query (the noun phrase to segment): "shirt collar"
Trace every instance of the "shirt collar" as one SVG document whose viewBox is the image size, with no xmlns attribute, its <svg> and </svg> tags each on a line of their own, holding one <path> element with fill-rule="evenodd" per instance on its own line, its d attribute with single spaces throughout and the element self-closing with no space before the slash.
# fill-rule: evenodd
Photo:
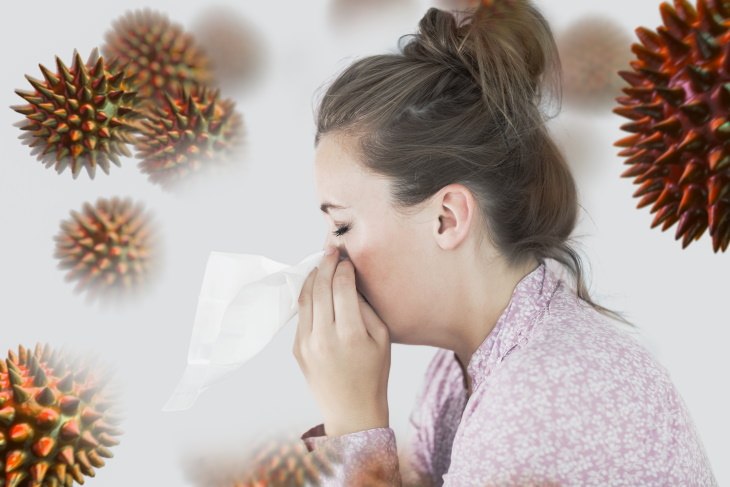
<svg viewBox="0 0 730 487">
<path fill-rule="evenodd" d="M 552 297 L 561 285 L 561 281 L 546 267 L 545 263 L 541 263 L 537 268 L 521 279 L 514 289 L 509 303 L 500 316 L 493 329 L 471 357 L 467 370 L 473 381 L 473 389 L 477 388 L 498 364 L 516 347 L 527 340 L 536 322 L 548 307 Z"/>
</svg>

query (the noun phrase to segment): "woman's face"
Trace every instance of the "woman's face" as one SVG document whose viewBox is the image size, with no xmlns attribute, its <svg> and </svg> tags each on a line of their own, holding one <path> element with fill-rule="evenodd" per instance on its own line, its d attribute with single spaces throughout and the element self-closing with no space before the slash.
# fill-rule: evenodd
<svg viewBox="0 0 730 487">
<path fill-rule="evenodd" d="M 435 224 L 425 211 L 415 208 L 406 215 L 397 211 L 391 202 L 391 183 L 386 179 L 367 170 L 359 161 L 355 139 L 335 134 L 327 134 L 320 139 L 316 150 L 314 167 L 317 196 L 328 225 L 328 234 L 324 245 L 336 247 L 351 260 L 356 270 L 357 287 L 388 327 L 393 343 L 417 343 L 417 333 L 424 331 L 424 320 L 428 318 L 428 307 L 434 303 L 434 272 L 428 264 L 436 245 L 430 237 Z"/>
</svg>

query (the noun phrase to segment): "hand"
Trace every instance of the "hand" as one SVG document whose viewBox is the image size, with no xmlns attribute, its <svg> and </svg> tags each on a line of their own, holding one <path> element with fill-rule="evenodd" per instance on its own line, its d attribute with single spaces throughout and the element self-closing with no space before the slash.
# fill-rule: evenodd
<svg viewBox="0 0 730 487">
<path fill-rule="evenodd" d="M 370 306 L 357 291 L 354 265 L 348 260 L 339 261 L 338 252 L 335 250 L 324 255 L 319 266 L 310 273 L 303 286 L 299 299 L 298 324 L 293 351 L 311 391 L 323 414 L 327 436 L 337 436 L 363 430 L 388 426 L 387 388 L 390 363 L 390 342 L 387 328 Z"/>
</svg>

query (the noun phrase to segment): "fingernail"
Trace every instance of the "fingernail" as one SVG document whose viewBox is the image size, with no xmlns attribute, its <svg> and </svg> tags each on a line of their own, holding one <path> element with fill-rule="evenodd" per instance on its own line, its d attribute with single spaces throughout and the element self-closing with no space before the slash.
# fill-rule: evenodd
<svg viewBox="0 0 730 487">
<path fill-rule="evenodd" d="M 330 255 L 334 254 L 337 250 L 338 249 L 334 247 L 330 247 L 326 249 L 324 255 Z"/>
</svg>

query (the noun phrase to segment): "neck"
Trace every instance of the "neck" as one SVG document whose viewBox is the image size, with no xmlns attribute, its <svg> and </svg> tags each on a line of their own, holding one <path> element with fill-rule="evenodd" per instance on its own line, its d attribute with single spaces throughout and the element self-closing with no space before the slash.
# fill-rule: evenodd
<svg viewBox="0 0 730 487">
<path fill-rule="evenodd" d="M 498 320 L 510 302 L 515 287 L 525 276 L 537 268 L 538 261 L 533 258 L 518 266 L 509 266 L 501 256 L 495 253 L 463 250 L 445 255 L 443 259 L 434 258 L 430 270 L 433 275 L 438 275 L 429 291 L 424 293 L 423 309 L 427 311 L 413 322 L 410 333 L 399 336 L 390 336 L 394 343 L 431 346 L 453 351 L 464 370 L 465 384 L 469 389 L 470 379 L 466 371 L 473 354 L 493 330 Z"/>
<path fill-rule="evenodd" d="M 450 335 L 443 347 L 454 351 L 465 372 L 473 354 L 492 331 L 509 303 L 515 288 L 520 281 L 538 266 L 538 262 L 532 259 L 520 266 L 508 266 L 502 257 L 497 257 L 488 260 L 483 266 L 468 266 L 463 269 L 470 275 L 459 278 L 457 286 L 458 290 L 457 299 L 450 307 L 450 316 L 448 330 Z M 464 373 L 470 386 L 470 377 Z"/>
</svg>

